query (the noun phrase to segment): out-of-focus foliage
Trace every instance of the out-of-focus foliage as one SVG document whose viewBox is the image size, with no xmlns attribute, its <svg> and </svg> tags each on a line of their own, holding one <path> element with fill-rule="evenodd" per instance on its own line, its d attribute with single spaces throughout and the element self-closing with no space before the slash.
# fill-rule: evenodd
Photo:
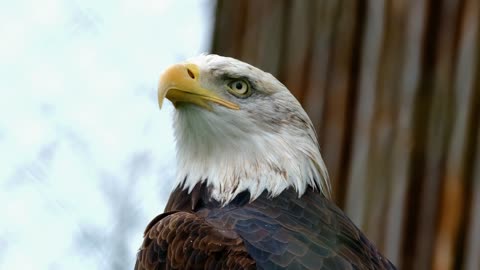
<svg viewBox="0 0 480 270">
<path fill-rule="evenodd" d="M 405 1 L 363 0 L 316 0 L 294 1 L 285 0 L 243 1 L 218 0 L 212 52 L 242 59 L 275 75 L 290 89 L 303 104 L 317 128 L 321 149 L 333 182 L 335 200 L 393 262 L 402 269 L 480 269 L 480 29 L 480 0 L 409 0 Z"/>
</svg>

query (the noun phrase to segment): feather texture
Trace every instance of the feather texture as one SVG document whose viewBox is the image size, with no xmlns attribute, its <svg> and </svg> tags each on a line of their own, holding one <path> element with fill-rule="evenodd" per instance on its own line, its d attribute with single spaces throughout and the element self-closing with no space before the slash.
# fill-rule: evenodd
<svg viewBox="0 0 480 270">
<path fill-rule="evenodd" d="M 286 190 L 279 196 L 271 198 L 265 192 L 250 203 L 248 191 L 241 194 L 227 206 L 219 207 L 219 202 L 209 200 L 208 188 L 199 184 L 195 189 L 200 195 L 197 202 L 192 203 L 184 190 L 179 188 L 172 193 L 167 214 L 163 214 L 156 218 L 146 230 L 144 243 L 139 251 L 136 270 L 177 269 L 389 269 L 395 269 L 393 265 L 377 251 L 356 226 L 346 217 L 344 213 L 320 193 L 310 189 L 300 198 L 293 189 Z"/>
</svg>

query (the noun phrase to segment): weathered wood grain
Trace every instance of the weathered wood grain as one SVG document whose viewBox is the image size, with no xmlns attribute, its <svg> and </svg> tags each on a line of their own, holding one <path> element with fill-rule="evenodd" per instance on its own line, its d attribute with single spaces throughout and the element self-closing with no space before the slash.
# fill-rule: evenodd
<svg viewBox="0 0 480 270">
<path fill-rule="evenodd" d="M 239 1 L 218 0 L 212 47 L 213 52 L 242 59 L 270 72 L 282 81 L 303 104 L 317 130 L 322 152 L 329 170 L 334 190 L 334 199 L 356 223 L 400 269 L 480 269 L 480 264 L 480 12 L 480 0 L 318 0 L 292 1 L 287 0 Z"/>
<path fill-rule="evenodd" d="M 386 212 L 387 219 L 384 237 L 384 245 L 387 256 L 401 265 L 401 249 L 402 241 L 405 236 L 403 228 L 409 183 L 413 145 L 415 139 L 414 120 L 414 109 L 416 105 L 417 93 L 420 85 L 421 61 L 423 55 L 422 46 L 426 29 L 425 25 L 426 19 L 426 1 L 419 1 L 413 0 L 407 2 L 404 25 L 405 23 L 405 28 L 402 34 L 404 49 L 399 54 L 403 59 L 403 63 L 398 84 L 397 112 L 394 121 L 395 129 L 392 148 L 391 167 L 389 174 L 391 184 L 389 187 L 390 193 L 388 208 Z"/>
</svg>

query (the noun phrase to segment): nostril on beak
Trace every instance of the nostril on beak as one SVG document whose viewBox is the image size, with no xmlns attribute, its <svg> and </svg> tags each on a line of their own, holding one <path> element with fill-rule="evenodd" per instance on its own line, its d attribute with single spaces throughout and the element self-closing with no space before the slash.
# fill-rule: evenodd
<svg viewBox="0 0 480 270">
<path fill-rule="evenodd" d="M 193 72 L 188 68 L 187 67 L 187 72 L 189 76 L 193 79 L 195 79 L 195 76 Z"/>
</svg>

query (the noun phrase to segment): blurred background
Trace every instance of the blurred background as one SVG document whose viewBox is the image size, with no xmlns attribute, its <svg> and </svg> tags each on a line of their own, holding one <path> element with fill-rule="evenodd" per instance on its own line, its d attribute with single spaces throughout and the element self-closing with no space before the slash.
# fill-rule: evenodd
<svg viewBox="0 0 480 270">
<path fill-rule="evenodd" d="M 0 3 L 0 208 L 0 269 L 132 269 L 143 230 L 150 219 L 162 211 L 175 175 L 174 139 L 171 128 L 172 107 L 169 103 L 159 112 L 156 103 L 156 83 L 159 74 L 166 66 L 203 52 L 212 52 L 241 59 L 270 72 L 282 81 L 302 103 L 316 126 L 323 156 L 330 173 L 336 202 L 399 269 L 480 269 L 480 0 L 260 0 L 230 1 L 226 0 L 132 1 L 23 0 Z"/>
</svg>

